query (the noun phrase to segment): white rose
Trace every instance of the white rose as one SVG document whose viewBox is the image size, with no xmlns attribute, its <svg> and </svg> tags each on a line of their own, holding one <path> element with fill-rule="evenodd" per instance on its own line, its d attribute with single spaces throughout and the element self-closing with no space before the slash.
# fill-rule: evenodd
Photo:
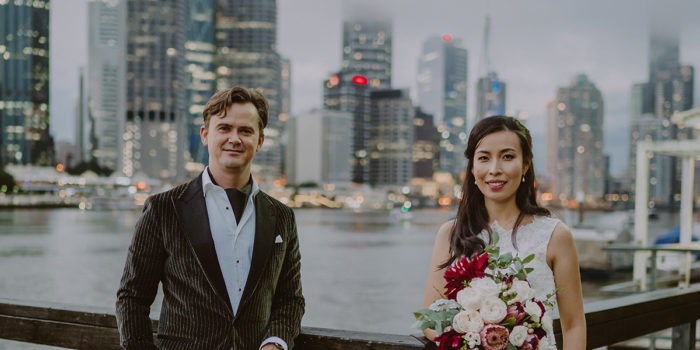
<svg viewBox="0 0 700 350">
<path fill-rule="evenodd" d="M 549 339 L 545 336 L 539 340 L 538 346 L 538 350 L 546 350 L 549 348 L 550 344 Z"/>
<path fill-rule="evenodd" d="M 516 292 L 516 296 L 514 300 L 517 299 L 518 302 L 524 302 L 533 298 L 534 296 L 534 290 L 532 289 L 527 281 L 522 281 L 515 279 L 512 284 L 511 289 Z"/>
<path fill-rule="evenodd" d="M 478 310 L 481 305 L 481 295 L 474 288 L 470 287 L 466 287 L 457 293 L 456 299 L 459 304 L 466 310 Z"/>
<path fill-rule="evenodd" d="M 531 301 L 527 301 L 524 309 L 526 313 L 530 315 L 533 321 L 538 323 L 540 322 L 540 318 L 542 315 L 542 311 L 540 307 L 537 303 Z"/>
<path fill-rule="evenodd" d="M 553 333 L 553 321 L 551 317 L 547 311 L 542 317 L 541 320 L 542 328 L 549 334 Z"/>
<path fill-rule="evenodd" d="M 514 345 L 519 347 L 521 346 L 528 335 L 528 328 L 524 326 L 520 325 L 518 325 L 513 328 L 509 336 L 509 339 L 510 343 Z"/>
<path fill-rule="evenodd" d="M 501 286 L 491 279 L 492 278 L 485 277 L 473 279 L 470 283 L 470 287 L 474 288 L 482 297 L 498 297 L 501 290 Z"/>
<path fill-rule="evenodd" d="M 492 297 L 483 299 L 480 312 L 484 323 L 491 324 L 495 324 L 500 322 L 504 319 L 507 314 L 507 305 L 500 299 L 496 297 Z"/>
<path fill-rule="evenodd" d="M 476 311 L 472 310 L 470 311 L 464 310 L 455 315 L 452 322 L 452 326 L 457 332 L 462 333 L 474 332 L 478 333 L 484 325 L 481 315 Z"/>
</svg>

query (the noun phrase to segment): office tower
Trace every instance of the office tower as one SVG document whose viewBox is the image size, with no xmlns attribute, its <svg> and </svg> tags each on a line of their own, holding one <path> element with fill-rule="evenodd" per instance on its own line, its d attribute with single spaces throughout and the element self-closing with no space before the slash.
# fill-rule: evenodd
<svg viewBox="0 0 700 350">
<path fill-rule="evenodd" d="M 186 167 L 196 172 L 203 165 L 208 163 L 208 148 L 201 143 L 200 130 L 203 123 L 202 113 L 207 102 L 214 92 L 215 77 L 214 62 L 215 49 L 214 42 L 214 0 L 193 0 L 187 2 L 187 19 L 186 36 L 184 56 L 185 60 L 186 97 L 187 123 L 187 151 L 189 155 L 187 159 L 200 165 Z"/>
<path fill-rule="evenodd" d="M 123 146 L 122 139 L 125 128 L 126 102 L 126 1 L 92 0 L 88 2 L 88 26 L 87 95 L 88 110 L 86 118 L 90 121 L 89 130 L 83 130 L 89 151 L 83 158 L 84 161 L 96 161 L 99 166 L 115 170 L 119 168 L 120 160 L 120 151 Z"/>
<path fill-rule="evenodd" d="M 388 89 L 370 91 L 371 109 L 369 152 L 370 164 L 370 185 L 375 186 L 401 186 L 408 185 L 413 177 L 413 152 L 412 147 L 414 143 L 414 124 L 415 110 L 407 90 Z"/>
<path fill-rule="evenodd" d="M 630 106 L 630 140 L 629 175 L 632 180 L 636 175 L 636 154 L 638 141 L 650 141 L 681 140 L 695 138 L 693 128 L 684 128 L 672 123 L 670 119 L 674 113 L 690 109 L 693 105 L 693 90 L 694 68 L 688 65 L 682 65 L 679 60 L 679 29 L 672 23 L 662 20 L 663 14 L 668 9 L 660 8 L 660 15 L 652 17 L 649 51 L 649 76 L 647 82 L 634 84 L 632 88 Z M 659 204 L 672 204 L 680 201 L 680 182 L 681 174 L 680 163 L 675 157 L 653 154 L 649 160 L 649 200 Z M 633 192 L 635 184 L 630 183 Z"/>
<path fill-rule="evenodd" d="M 97 137 L 95 131 L 95 123 L 94 116 L 89 112 L 88 98 L 89 92 L 88 79 L 85 67 L 81 66 L 79 69 L 79 93 L 75 105 L 75 165 L 85 162 L 86 163 L 94 159 L 94 154 L 97 144 Z"/>
<path fill-rule="evenodd" d="M 217 90 L 229 89 L 234 86 L 241 86 L 258 90 L 267 98 L 269 103 L 268 124 L 264 132 L 265 138 L 261 151 L 256 154 L 252 170 L 255 176 L 267 183 L 281 177 L 282 153 L 281 141 L 282 131 L 279 118 L 280 110 L 280 57 L 276 50 L 277 40 L 277 7 L 276 0 L 242 0 L 234 2 L 222 0 L 217 0 L 216 8 L 214 40 L 216 48 L 215 60 L 216 82 Z"/>
<path fill-rule="evenodd" d="M 282 134 L 280 140 L 281 154 L 284 155 L 288 153 L 288 139 L 289 137 L 287 129 L 288 122 L 291 114 L 291 96 L 292 82 L 291 71 L 292 69 L 290 60 L 286 58 L 281 58 L 280 81 L 280 111 L 279 115 L 280 129 Z M 280 169 L 281 173 L 286 179 L 288 166 L 287 161 L 287 157 L 282 156 Z"/>
<path fill-rule="evenodd" d="M 556 165 L 554 193 L 554 198 L 563 202 L 571 200 L 582 201 L 593 203 L 602 200 L 605 180 L 603 146 L 603 113 L 604 109 L 602 95 L 594 83 L 590 81 L 586 75 L 578 75 L 568 86 L 559 88 L 554 103 L 550 105 L 550 110 L 548 114 L 551 119 L 548 123 L 552 128 L 556 127 L 556 132 L 551 130 L 547 133 L 557 137 L 548 140 L 548 149 L 556 149 L 556 157 L 552 154 L 553 159 L 547 160 L 550 166 Z"/>
<path fill-rule="evenodd" d="M 37 165 L 53 165 L 53 141 L 49 134 L 49 33 L 50 1 L 0 1 L 0 168 L 8 164 Z"/>
<path fill-rule="evenodd" d="M 492 71 L 488 73 L 488 75 L 480 78 L 477 83 L 476 104 L 476 114 L 475 119 L 478 121 L 484 118 L 495 115 L 505 115 L 506 101 L 506 83 L 498 79 L 498 74 Z"/>
<path fill-rule="evenodd" d="M 126 123 L 123 137 L 122 164 L 122 171 L 125 176 L 133 176 L 157 178 L 169 181 L 176 181 L 184 177 L 184 154 L 187 119 L 185 108 L 185 76 L 184 47 L 186 35 L 185 28 L 187 8 L 185 0 L 151 1 L 127 0 L 127 54 Z"/>
<path fill-rule="evenodd" d="M 424 42 L 421 56 L 418 63 L 417 92 L 418 103 L 425 112 L 434 115 L 434 123 L 441 135 L 439 166 L 441 170 L 448 172 L 456 177 L 466 169 L 466 162 L 463 155 L 467 140 L 467 51 L 460 40 L 452 38 L 449 34 L 441 37 L 432 37 Z"/>
<path fill-rule="evenodd" d="M 369 183 L 369 162 L 368 155 L 370 135 L 369 133 L 370 121 L 370 103 L 368 81 L 366 77 L 342 71 L 333 75 L 324 82 L 324 108 L 332 110 L 349 112 L 353 117 L 352 127 L 349 131 L 349 135 L 352 140 L 352 158 L 351 162 L 352 168 L 351 181 L 357 183 Z"/>
<path fill-rule="evenodd" d="M 366 77 L 371 88 L 390 88 L 392 77 L 392 24 L 390 20 L 359 19 L 350 19 L 343 22 L 343 36 L 342 71 L 349 72 Z"/>
<path fill-rule="evenodd" d="M 412 149 L 413 155 L 413 163 L 414 173 L 413 177 L 421 178 L 432 179 L 434 171 L 439 155 L 439 135 L 434 125 L 433 116 L 422 111 L 420 107 L 416 107 L 414 121 L 414 141 Z"/>
<path fill-rule="evenodd" d="M 339 184 L 350 182 L 352 153 L 352 139 L 348 137 L 348 130 L 352 130 L 353 117 L 350 112 L 337 111 L 325 109 L 314 109 L 288 119 L 287 168 L 287 182 L 298 185 L 304 183 L 312 182 L 319 185 L 328 183 Z"/>
</svg>

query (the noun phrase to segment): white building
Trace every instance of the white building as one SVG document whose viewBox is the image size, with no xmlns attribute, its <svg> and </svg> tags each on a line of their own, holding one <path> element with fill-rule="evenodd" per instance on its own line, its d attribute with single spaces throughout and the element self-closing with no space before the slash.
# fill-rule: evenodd
<svg viewBox="0 0 700 350">
<path fill-rule="evenodd" d="M 294 184 L 313 182 L 320 185 L 329 183 L 338 184 L 350 183 L 351 177 L 352 147 L 352 133 L 353 117 L 350 112 L 337 111 L 322 109 L 314 109 L 288 119 L 287 172 L 287 182 Z"/>
</svg>

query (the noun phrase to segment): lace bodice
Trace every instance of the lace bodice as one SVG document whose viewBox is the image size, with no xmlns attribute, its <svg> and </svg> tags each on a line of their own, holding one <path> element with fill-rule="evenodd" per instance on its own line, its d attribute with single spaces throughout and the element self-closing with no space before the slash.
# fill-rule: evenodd
<svg viewBox="0 0 700 350">
<path fill-rule="evenodd" d="M 535 259 L 526 265 L 535 269 L 527 275 L 531 286 L 535 291 L 536 298 L 540 300 L 544 300 L 547 294 L 552 293 L 555 289 L 553 273 L 546 260 L 547 250 L 548 244 L 555 227 L 560 221 L 557 219 L 541 216 L 535 216 L 532 222 L 524 226 L 520 226 L 516 234 L 517 245 L 517 249 L 513 246 L 512 239 L 512 230 L 506 230 L 496 221 L 489 226 L 494 232 L 498 232 L 499 238 L 497 245 L 500 249 L 500 255 L 510 252 L 514 256 L 518 256 L 524 258 L 531 254 L 535 254 Z M 489 240 L 488 233 L 485 229 L 479 236 L 488 244 Z M 556 302 L 556 298 L 552 298 L 551 302 L 553 302 L 555 311 L 558 311 Z M 547 336 L 554 343 L 553 333 Z M 557 349 L 553 345 L 551 349 Z"/>
</svg>

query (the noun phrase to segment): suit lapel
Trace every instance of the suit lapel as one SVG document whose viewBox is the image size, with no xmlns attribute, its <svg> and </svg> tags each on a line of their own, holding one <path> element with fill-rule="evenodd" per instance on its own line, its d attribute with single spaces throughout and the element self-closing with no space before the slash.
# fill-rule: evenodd
<svg viewBox="0 0 700 350">
<path fill-rule="evenodd" d="M 215 247 L 211 232 L 205 200 L 202 190 L 202 176 L 200 175 L 190 182 L 186 190 L 180 198 L 174 199 L 174 204 L 177 210 L 179 220 L 183 230 L 189 241 L 196 257 L 207 279 L 217 296 L 228 304 L 231 311 L 231 305 L 217 256 Z"/>
<path fill-rule="evenodd" d="M 276 223 L 275 211 L 270 202 L 262 192 L 258 192 L 254 199 L 256 219 L 255 220 L 255 235 L 251 265 L 239 308 L 240 311 L 243 305 L 254 292 L 263 271 L 268 261 L 275 236 L 274 230 Z"/>
</svg>

